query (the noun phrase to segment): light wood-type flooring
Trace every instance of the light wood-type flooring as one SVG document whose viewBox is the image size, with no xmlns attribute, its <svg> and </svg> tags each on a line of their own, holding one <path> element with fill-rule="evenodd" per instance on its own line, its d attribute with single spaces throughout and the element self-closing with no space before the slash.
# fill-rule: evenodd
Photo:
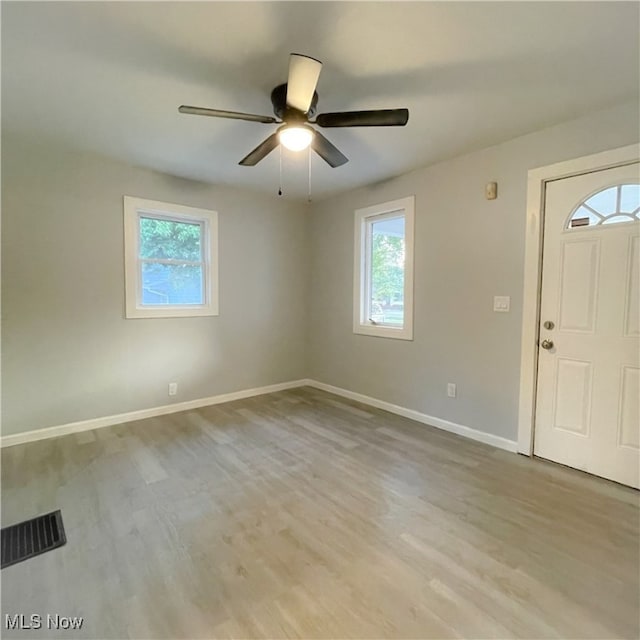
<svg viewBox="0 0 640 640">
<path fill-rule="evenodd" d="M 639 516 L 637 492 L 551 463 L 524 458 L 313 389 L 303 388 L 9 448 L 2 450 L 2 526 L 61 508 L 69 542 L 63 547 L 2 571 L 2 627 L 6 614 L 84 616 L 81 631 L 3 631 L 3 637 L 153 638 L 639 638 Z"/>
</svg>

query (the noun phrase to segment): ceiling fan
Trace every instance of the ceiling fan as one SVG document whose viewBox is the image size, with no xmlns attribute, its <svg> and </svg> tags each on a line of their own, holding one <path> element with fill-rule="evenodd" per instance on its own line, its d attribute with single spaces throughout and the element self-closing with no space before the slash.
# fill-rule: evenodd
<svg viewBox="0 0 640 640">
<path fill-rule="evenodd" d="M 348 160 L 328 139 L 310 125 L 314 124 L 324 128 L 339 127 L 405 126 L 410 115 L 407 108 L 327 113 L 319 114 L 314 121 L 309 119 L 315 115 L 318 98 L 316 88 L 322 66 L 321 62 L 308 56 L 292 53 L 290 56 L 288 82 L 275 87 L 270 95 L 275 117 L 182 105 L 178 108 L 180 113 L 236 119 L 269 124 L 280 124 L 281 126 L 238 163 L 244 166 L 253 166 L 263 159 L 280 144 L 293 151 L 299 151 L 310 147 L 333 168 L 344 165 Z"/>
</svg>

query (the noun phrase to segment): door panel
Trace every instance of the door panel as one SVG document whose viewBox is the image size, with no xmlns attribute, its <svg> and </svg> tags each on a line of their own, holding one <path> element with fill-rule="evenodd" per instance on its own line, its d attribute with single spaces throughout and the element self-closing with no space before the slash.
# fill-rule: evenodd
<svg viewBox="0 0 640 640">
<path fill-rule="evenodd" d="M 628 269 L 628 285 L 626 289 L 625 330 L 625 335 L 629 337 L 638 337 L 640 334 L 640 237 L 636 236 L 632 236 L 629 243 L 628 260 L 629 264 Z"/>
<path fill-rule="evenodd" d="M 638 427 L 640 423 L 640 369 L 635 367 L 625 366 L 622 369 L 622 382 L 620 390 L 620 414 L 619 445 L 637 449 L 640 448 L 640 431 Z"/>
<path fill-rule="evenodd" d="M 541 302 L 541 319 L 534 449 L 534 454 L 636 487 L 640 487 L 640 430 L 638 400 L 640 393 L 640 291 L 640 204 L 637 187 L 621 186 L 640 184 L 639 164 L 629 165 L 553 181 L 546 185 Z M 552 328 L 543 328 L 549 320 Z"/>
<path fill-rule="evenodd" d="M 591 363 L 563 358 L 558 358 L 554 420 L 554 427 L 583 435 L 588 437 L 590 422 L 589 416 L 591 404 L 592 372 Z"/>
<path fill-rule="evenodd" d="M 599 239 L 584 239 L 564 244 L 560 271 L 562 275 L 560 301 L 560 328 L 565 331 L 579 331 L 592 333 L 594 329 L 595 303 L 598 291 L 597 281 L 599 252 Z"/>
</svg>

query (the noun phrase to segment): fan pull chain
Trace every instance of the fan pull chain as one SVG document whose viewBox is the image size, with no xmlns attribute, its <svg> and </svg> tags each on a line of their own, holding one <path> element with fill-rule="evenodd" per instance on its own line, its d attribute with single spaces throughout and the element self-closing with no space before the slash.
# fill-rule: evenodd
<svg viewBox="0 0 640 640">
<path fill-rule="evenodd" d="M 308 202 L 311 202 L 311 148 L 309 145 L 308 150 Z"/>
<path fill-rule="evenodd" d="M 283 192 L 282 191 L 282 145 L 279 145 L 279 185 L 278 196 L 282 196 Z"/>
</svg>

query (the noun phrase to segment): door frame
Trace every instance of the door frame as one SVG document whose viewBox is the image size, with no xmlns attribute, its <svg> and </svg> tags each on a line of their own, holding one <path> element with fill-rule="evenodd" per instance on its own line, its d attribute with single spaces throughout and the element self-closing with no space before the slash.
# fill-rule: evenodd
<svg viewBox="0 0 640 640">
<path fill-rule="evenodd" d="M 533 456 L 537 386 L 538 350 L 542 272 L 544 220 L 544 212 L 547 182 L 626 165 L 637 162 L 640 156 L 640 143 L 626 146 L 529 170 L 528 177 L 525 237 L 525 249 L 520 381 L 517 452 L 528 456 Z"/>
</svg>

